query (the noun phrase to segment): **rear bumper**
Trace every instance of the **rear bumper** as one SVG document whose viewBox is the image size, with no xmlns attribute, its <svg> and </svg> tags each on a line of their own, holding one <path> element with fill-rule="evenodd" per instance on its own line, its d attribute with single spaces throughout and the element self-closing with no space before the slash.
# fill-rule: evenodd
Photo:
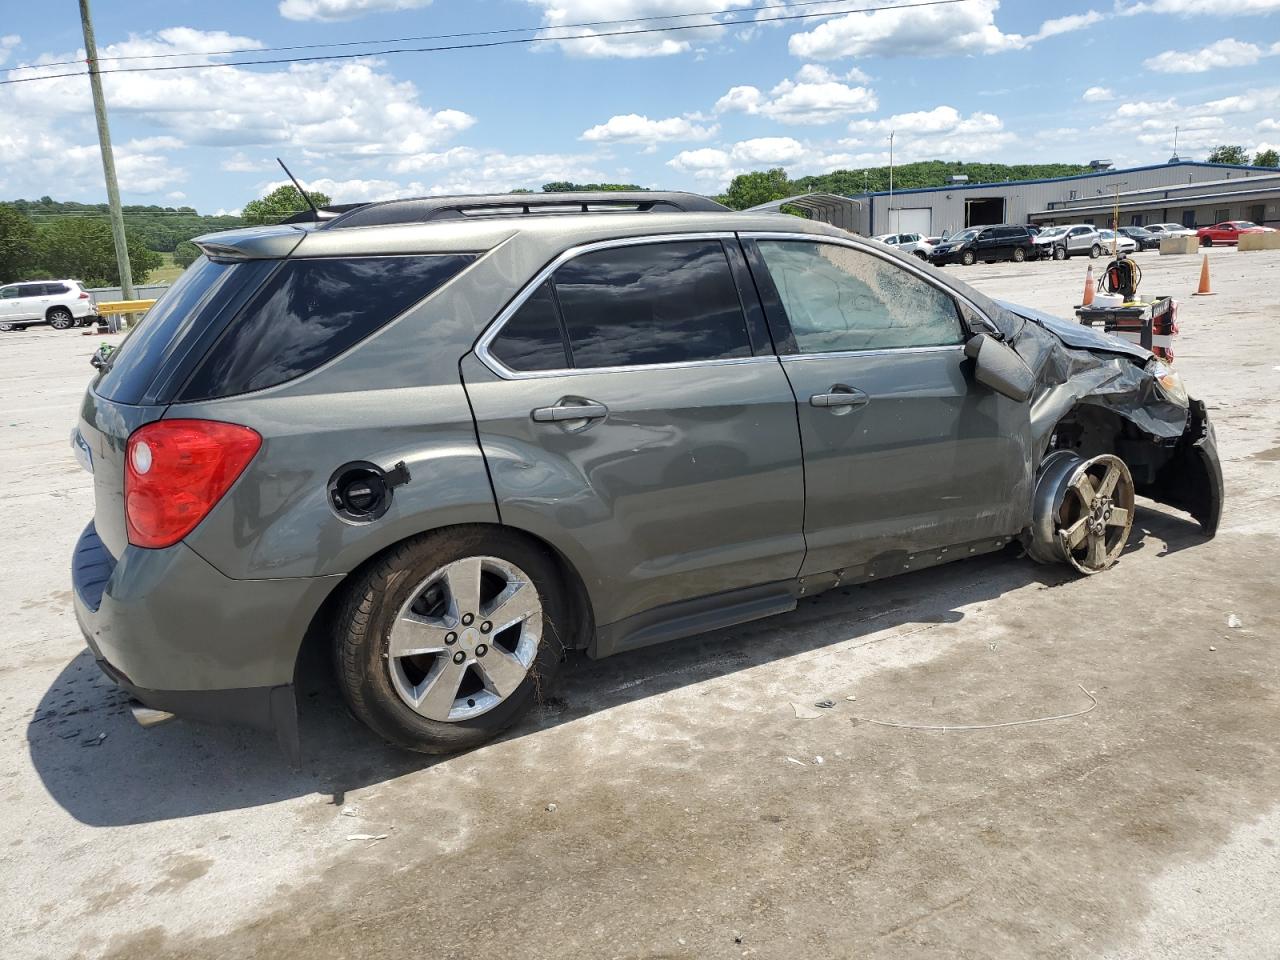
<svg viewBox="0 0 1280 960">
<path fill-rule="evenodd" d="M 236 580 L 226 577 L 183 543 L 159 551 L 127 547 L 118 559 L 110 554 L 91 523 L 82 533 L 72 558 L 74 606 L 78 623 L 99 665 L 116 683 L 147 706 L 186 717 L 239 724 L 272 731 L 296 744 L 297 736 L 293 697 L 293 675 L 301 642 L 315 614 L 340 577 Z"/>
</svg>

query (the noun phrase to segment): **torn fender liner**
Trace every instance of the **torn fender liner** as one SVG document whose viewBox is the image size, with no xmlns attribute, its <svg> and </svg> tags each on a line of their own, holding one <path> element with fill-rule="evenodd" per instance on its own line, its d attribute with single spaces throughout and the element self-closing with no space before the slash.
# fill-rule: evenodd
<svg viewBox="0 0 1280 960">
<path fill-rule="evenodd" d="M 1139 493 L 1188 512 L 1197 520 L 1208 537 L 1215 534 L 1221 518 L 1224 496 L 1224 486 L 1213 427 L 1208 420 L 1203 401 L 1192 399 L 1188 428 L 1179 440 L 1173 456 L 1160 469 L 1153 484 L 1148 487 L 1139 487 Z"/>
</svg>

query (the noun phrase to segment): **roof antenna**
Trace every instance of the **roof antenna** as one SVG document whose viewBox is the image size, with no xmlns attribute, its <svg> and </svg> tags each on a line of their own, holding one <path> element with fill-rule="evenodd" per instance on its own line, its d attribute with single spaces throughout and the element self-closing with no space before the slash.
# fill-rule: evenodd
<svg viewBox="0 0 1280 960">
<path fill-rule="evenodd" d="M 276 158 L 278 163 L 295 186 L 301 195 L 304 201 L 308 204 L 315 215 L 316 222 L 319 222 L 321 218 L 320 211 L 299 182 L 289 170 L 281 158 Z"/>
</svg>

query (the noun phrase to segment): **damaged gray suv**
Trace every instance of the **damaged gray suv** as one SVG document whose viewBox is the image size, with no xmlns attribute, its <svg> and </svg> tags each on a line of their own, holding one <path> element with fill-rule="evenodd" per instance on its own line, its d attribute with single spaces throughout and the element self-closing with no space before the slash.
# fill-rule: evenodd
<svg viewBox="0 0 1280 960">
<path fill-rule="evenodd" d="M 1212 427 L 1171 368 L 1139 346 L 987 297 L 910 257 L 828 226 L 784 215 L 736 213 L 685 194 L 615 193 L 399 200 L 321 212 L 310 221 L 203 236 L 199 258 L 106 363 L 87 392 L 72 443 L 95 479 L 96 513 L 73 553 L 76 617 L 101 668 L 139 702 L 141 716 L 232 720 L 275 731 L 292 756 L 299 750 L 293 679 L 304 637 L 322 638 L 352 712 L 394 745 L 432 753 L 464 749 L 496 736 L 536 700 L 568 649 L 601 657 L 791 610 L 799 597 L 997 550 L 1019 540 L 1035 560 L 1067 563 L 1085 575 L 1108 569 L 1125 548 L 1139 495 L 1184 509 L 1212 536 L 1224 497 Z"/>
</svg>

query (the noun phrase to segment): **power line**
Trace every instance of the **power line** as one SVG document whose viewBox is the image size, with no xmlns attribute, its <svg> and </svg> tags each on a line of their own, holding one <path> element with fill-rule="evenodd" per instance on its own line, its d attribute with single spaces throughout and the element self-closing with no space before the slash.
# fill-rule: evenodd
<svg viewBox="0 0 1280 960">
<path fill-rule="evenodd" d="M 795 2 L 772 3 L 749 7 L 743 7 L 654 16 L 590 21 L 556 25 L 544 25 L 452 33 L 350 41 L 265 47 L 246 47 L 209 51 L 184 51 L 139 55 L 125 55 L 99 58 L 100 63 L 111 61 L 164 59 L 188 56 L 217 56 L 350 47 L 355 46 L 454 39 L 551 30 L 575 29 L 607 25 L 616 25 L 729 14 L 742 14 L 784 8 L 805 7 L 845 2 L 850 0 L 799 0 Z M 64 60 L 32 65 L 6 68 L 6 72 L 20 69 L 81 64 L 83 60 Z M 849 11 L 835 11 L 828 15 L 835 15 Z M 720 24 L 713 23 L 699 26 L 713 27 Z"/>
<path fill-rule="evenodd" d="M 360 59 L 410 53 L 430 53 L 583 40 L 647 35 L 722 27 L 740 26 L 828 17 L 842 14 L 931 7 L 968 2 L 973 0 L 918 0 L 914 2 L 885 6 L 862 7 L 741 20 L 719 21 L 713 24 L 684 24 L 628 30 L 605 31 L 565 36 L 528 37 L 414 48 L 410 47 L 391 48 L 363 53 L 335 54 L 234 61 L 215 63 L 155 66 L 118 67 L 99 71 L 104 74 L 214 69 L 230 67 L 268 65 Z M 86 70 L 39 76 L 0 80 L 0 85 L 48 80 L 85 75 Z M 719 12 L 728 15 L 739 11 L 726 10 Z"/>
</svg>

